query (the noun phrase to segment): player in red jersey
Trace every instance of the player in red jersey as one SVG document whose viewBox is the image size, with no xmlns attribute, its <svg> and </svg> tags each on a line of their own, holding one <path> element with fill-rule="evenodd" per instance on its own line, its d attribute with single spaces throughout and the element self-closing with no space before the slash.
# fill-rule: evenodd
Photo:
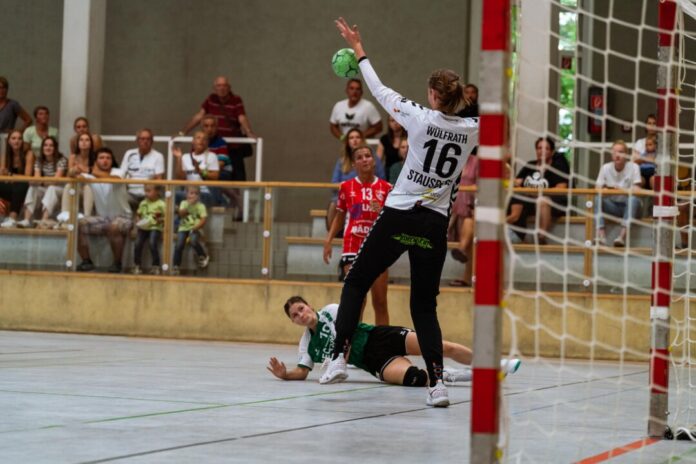
<svg viewBox="0 0 696 464">
<path fill-rule="evenodd" d="M 332 240 L 337 234 L 340 228 L 345 226 L 343 240 L 343 251 L 340 265 L 344 275 L 348 273 L 363 242 L 384 205 L 387 195 L 393 186 L 375 175 L 376 165 L 376 160 L 370 147 L 365 144 L 353 150 L 352 159 L 357 177 L 342 183 L 339 190 L 337 205 L 337 213 L 332 223 L 325 242 L 323 256 L 327 265 L 332 255 Z M 389 325 L 389 319 L 387 301 L 388 272 L 386 269 L 375 281 L 371 288 L 372 305 L 375 311 L 375 325 Z M 349 219 L 346 224 L 346 215 Z"/>
</svg>

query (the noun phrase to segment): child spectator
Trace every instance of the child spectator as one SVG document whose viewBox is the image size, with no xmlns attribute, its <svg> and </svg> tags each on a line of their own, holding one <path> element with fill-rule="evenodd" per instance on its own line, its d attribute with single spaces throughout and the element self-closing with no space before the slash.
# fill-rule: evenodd
<svg viewBox="0 0 696 464">
<path fill-rule="evenodd" d="M 195 186 L 191 186 L 186 189 L 186 200 L 182 201 L 179 207 L 178 213 L 181 219 L 179 226 L 173 261 L 172 275 L 179 275 L 183 252 L 187 242 L 193 247 L 198 259 L 198 268 L 205 269 L 208 265 L 210 259 L 201 243 L 202 239 L 202 228 L 205 226 L 207 218 L 207 211 L 205 206 L 200 200 L 200 189 Z"/>
<path fill-rule="evenodd" d="M 152 267 L 149 274 L 158 275 L 161 273 L 160 266 L 159 244 L 162 238 L 164 218 L 166 207 L 164 201 L 160 198 L 161 192 L 161 187 L 153 185 L 144 185 L 145 198 L 140 203 L 136 213 L 136 218 L 137 234 L 134 251 L 134 260 L 135 266 L 132 272 L 137 275 L 142 274 L 142 267 L 141 269 L 143 247 L 147 241 L 149 245 L 152 261 Z"/>
<path fill-rule="evenodd" d="M 398 151 L 399 161 L 393 164 L 389 168 L 389 174 L 388 179 L 391 184 L 395 184 L 404 165 L 407 155 L 409 147 L 408 141 L 409 140 L 405 138 L 401 140 Z"/>
<path fill-rule="evenodd" d="M 656 169 L 656 165 L 655 163 L 657 152 L 657 138 L 655 134 L 650 134 L 645 138 L 644 149 L 641 153 L 634 150 L 632 161 L 639 166 L 644 188 L 652 188 L 651 181 Z"/>
</svg>

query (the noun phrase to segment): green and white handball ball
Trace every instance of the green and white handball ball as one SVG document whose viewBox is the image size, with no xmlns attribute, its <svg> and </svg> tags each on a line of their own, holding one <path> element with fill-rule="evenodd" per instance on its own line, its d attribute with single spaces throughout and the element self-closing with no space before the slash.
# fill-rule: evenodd
<svg viewBox="0 0 696 464">
<path fill-rule="evenodd" d="M 343 78 L 352 78 L 358 75 L 359 71 L 358 63 L 353 49 L 347 48 L 338 50 L 333 56 L 332 61 L 332 68 L 336 75 Z"/>
</svg>

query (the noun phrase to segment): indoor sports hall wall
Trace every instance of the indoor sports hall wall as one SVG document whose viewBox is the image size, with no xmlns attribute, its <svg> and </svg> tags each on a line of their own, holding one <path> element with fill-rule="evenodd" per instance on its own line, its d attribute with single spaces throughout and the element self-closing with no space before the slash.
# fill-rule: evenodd
<svg viewBox="0 0 696 464">
<path fill-rule="evenodd" d="M 265 180 L 328 181 L 338 153 L 338 144 L 329 133 L 328 120 L 333 104 L 344 97 L 345 81 L 335 76 L 330 69 L 331 55 L 344 45 L 332 21 L 341 14 L 359 24 L 364 34 L 369 53 L 385 82 L 412 98 L 426 102 L 426 77 L 435 67 L 448 67 L 465 72 L 468 29 L 467 2 L 415 0 L 407 2 L 358 0 L 349 2 L 320 0 L 293 1 L 271 0 L 194 2 L 186 0 L 109 0 L 107 7 L 107 27 L 104 79 L 104 132 L 132 133 L 138 124 L 150 125 L 156 132 L 177 131 L 197 109 L 210 90 L 213 77 L 220 74 L 229 76 L 233 90 L 242 96 L 255 132 L 264 137 L 266 157 L 264 171 Z M 435 28 L 439 34 L 423 34 Z"/>
<path fill-rule="evenodd" d="M 292 325 L 281 308 L 289 296 L 300 294 L 317 307 L 340 300 L 341 285 L 337 283 L 286 282 L 282 281 L 150 278 L 144 279 L 129 275 L 111 276 L 95 274 L 45 273 L 0 270 L 3 290 L 0 294 L 0 330 L 22 330 L 256 342 L 297 343 L 302 330 Z M 546 294 L 543 299 L 521 293 L 509 296 L 503 321 L 503 350 L 508 350 L 512 340 L 522 354 L 572 358 L 647 360 L 650 345 L 649 314 L 650 303 L 647 297 L 629 297 L 624 301 L 617 295 Z M 470 290 L 443 288 L 438 298 L 438 316 L 445 339 L 470 345 L 472 338 L 472 294 Z M 392 325 L 412 326 L 409 310 L 409 287 L 392 284 L 389 288 L 389 312 Z M 364 321 L 371 322 L 374 313 L 368 300 Z M 602 309 L 593 313 L 592 308 Z"/>
<path fill-rule="evenodd" d="M 61 72 L 63 13 L 63 0 L 3 0 L 0 4 L 0 13 L 2 17 L 2 37 L 0 49 L 0 75 L 7 77 L 10 83 L 9 97 L 19 101 L 30 114 L 35 106 L 40 105 L 48 106 L 52 113 L 52 125 L 57 124 L 59 111 Z"/>
</svg>

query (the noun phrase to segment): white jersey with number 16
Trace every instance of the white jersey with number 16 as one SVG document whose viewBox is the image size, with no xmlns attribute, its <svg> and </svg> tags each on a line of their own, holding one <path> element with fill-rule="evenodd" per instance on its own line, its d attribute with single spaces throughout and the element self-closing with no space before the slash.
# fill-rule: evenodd
<svg viewBox="0 0 696 464">
<path fill-rule="evenodd" d="M 448 116 L 439 111 L 429 109 L 403 97 L 398 93 L 382 84 L 367 58 L 362 59 L 359 64 L 363 78 L 374 97 L 391 116 L 408 131 L 409 150 L 404 166 L 394 187 L 387 198 L 385 206 L 403 210 L 413 208 L 417 203 L 445 215 L 449 215 L 451 203 L 458 190 L 460 174 L 467 159 L 474 147 L 478 145 L 478 118 L 462 118 L 454 116 Z"/>
</svg>

